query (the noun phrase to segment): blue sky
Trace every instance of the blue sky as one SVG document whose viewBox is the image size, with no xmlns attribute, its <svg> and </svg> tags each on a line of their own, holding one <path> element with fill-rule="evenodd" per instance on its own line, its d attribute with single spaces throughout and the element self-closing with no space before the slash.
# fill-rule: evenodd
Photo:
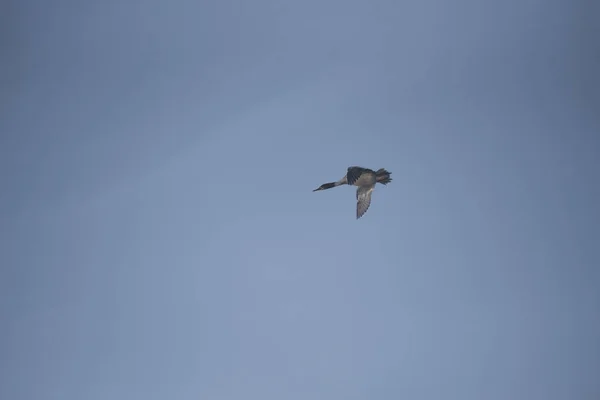
<svg viewBox="0 0 600 400">
<path fill-rule="evenodd" d="M 2 184 L 0 201 L 0 399 L 262 399 L 600 399 L 600 273 L 599 150 L 600 59 L 593 7 L 582 2 L 534 1 L 272 1 L 35 1 L 9 2 L 0 16 L 0 165 Z M 341 178 L 350 164 L 390 170 L 395 181 L 376 188 L 370 210 L 357 222 L 354 189 L 347 187 L 312 193 L 318 185 Z"/>
</svg>

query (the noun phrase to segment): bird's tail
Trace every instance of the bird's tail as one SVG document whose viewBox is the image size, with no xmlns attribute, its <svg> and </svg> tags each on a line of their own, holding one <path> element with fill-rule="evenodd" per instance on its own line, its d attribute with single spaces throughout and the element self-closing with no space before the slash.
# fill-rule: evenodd
<svg viewBox="0 0 600 400">
<path fill-rule="evenodd" d="M 386 185 L 390 182 L 392 181 L 391 174 L 391 172 L 389 172 L 383 168 L 382 168 L 377 171 L 376 172 L 376 178 L 377 182 L 382 183 L 380 184 Z"/>
</svg>

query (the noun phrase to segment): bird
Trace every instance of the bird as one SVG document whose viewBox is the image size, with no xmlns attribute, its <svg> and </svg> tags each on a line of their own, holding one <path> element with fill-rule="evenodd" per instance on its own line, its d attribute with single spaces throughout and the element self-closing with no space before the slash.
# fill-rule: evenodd
<svg viewBox="0 0 600 400">
<path fill-rule="evenodd" d="M 371 202 L 371 195 L 377 183 L 385 185 L 392 181 L 391 173 L 384 168 L 374 171 L 370 169 L 357 166 L 352 166 L 347 168 L 347 172 L 345 176 L 338 181 L 323 184 L 312 191 L 314 192 L 328 189 L 346 184 L 358 187 L 356 193 L 357 204 L 356 213 L 356 219 L 360 218 L 365 214 L 369 207 Z"/>
</svg>

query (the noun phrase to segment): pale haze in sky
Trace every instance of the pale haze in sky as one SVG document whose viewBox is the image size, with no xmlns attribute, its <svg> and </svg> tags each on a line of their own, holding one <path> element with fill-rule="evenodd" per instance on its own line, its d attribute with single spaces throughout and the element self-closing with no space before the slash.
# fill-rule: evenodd
<svg viewBox="0 0 600 400">
<path fill-rule="evenodd" d="M 8 0 L 0 9 L 0 399 L 13 400 L 319 400 L 600 400 L 600 85 L 599 6 L 593 2 L 544 0 L 460 1 L 315 1 Z M 320 184 L 340 179 L 351 165 L 392 171 L 393 183 L 376 186 L 369 211 L 357 221 L 355 189 L 348 186 L 312 193 Z"/>
</svg>

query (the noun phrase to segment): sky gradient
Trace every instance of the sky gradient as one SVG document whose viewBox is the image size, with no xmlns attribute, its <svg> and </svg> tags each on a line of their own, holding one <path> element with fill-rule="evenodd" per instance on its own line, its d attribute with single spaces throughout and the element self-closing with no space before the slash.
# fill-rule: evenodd
<svg viewBox="0 0 600 400">
<path fill-rule="evenodd" d="M 0 390 L 0 398 L 14 400 L 198 399 L 215 400 L 397 399 L 426 400 L 596 400 L 600 398 L 600 90 L 599 7 L 592 2 L 543 0 L 475 1 L 207 1 L 8 1 L 0 13 Z M 340 179 L 351 164 L 392 171 L 393 183 L 376 188 L 369 211 L 357 222 L 354 188 L 344 187 L 313 193 L 320 184 Z"/>
</svg>

